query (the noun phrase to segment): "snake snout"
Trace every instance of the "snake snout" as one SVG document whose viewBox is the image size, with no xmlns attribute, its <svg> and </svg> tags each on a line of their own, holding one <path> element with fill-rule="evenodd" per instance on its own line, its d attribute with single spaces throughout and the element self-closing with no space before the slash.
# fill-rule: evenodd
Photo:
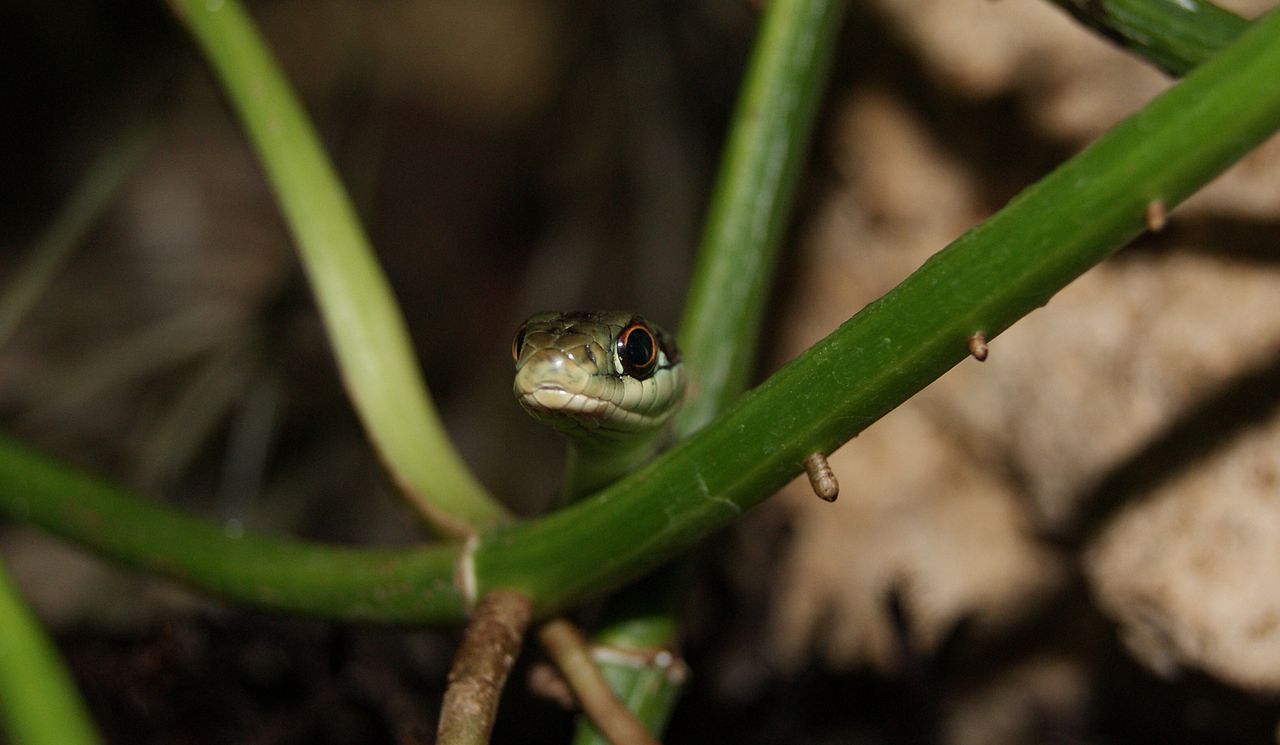
<svg viewBox="0 0 1280 745">
<path fill-rule="evenodd" d="M 513 388 L 518 400 L 528 408 L 549 412 L 557 412 L 573 406 L 576 399 L 580 399 L 591 378 L 591 372 L 562 350 L 558 349 L 542 349 L 531 355 L 521 366 L 516 375 Z"/>
</svg>

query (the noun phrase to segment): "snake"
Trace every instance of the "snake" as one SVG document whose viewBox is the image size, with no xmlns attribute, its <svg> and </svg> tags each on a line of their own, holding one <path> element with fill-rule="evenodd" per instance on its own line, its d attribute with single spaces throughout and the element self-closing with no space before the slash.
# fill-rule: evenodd
<svg viewBox="0 0 1280 745">
<path fill-rule="evenodd" d="M 519 327 L 512 341 L 512 356 L 515 364 L 514 395 L 521 406 L 535 419 L 549 425 L 565 436 L 568 444 L 564 497 L 570 501 L 592 493 L 651 458 L 662 444 L 665 425 L 678 409 L 685 392 L 685 376 L 680 354 L 672 335 L 637 314 L 620 311 L 594 311 L 586 312 L 546 312 L 533 315 Z"/>
</svg>

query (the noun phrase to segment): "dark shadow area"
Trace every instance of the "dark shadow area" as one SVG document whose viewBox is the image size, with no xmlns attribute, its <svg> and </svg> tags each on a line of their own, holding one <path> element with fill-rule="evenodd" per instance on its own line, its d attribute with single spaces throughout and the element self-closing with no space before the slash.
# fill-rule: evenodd
<svg viewBox="0 0 1280 745">
<path fill-rule="evenodd" d="M 1123 254 L 1163 253 L 1175 250 L 1248 264 L 1273 265 L 1280 261 L 1280 223 L 1272 220 L 1213 214 L 1198 214 L 1183 218 L 1175 212 L 1165 230 L 1155 235 L 1147 234 L 1123 250 Z"/>
<path fill-rule="evenodd" d="M 1280 351 L 1246 374 L 1235 377 L 1187 409 L 1139 450 L 1110 471 L 1079 503 L 1083 505 L 1065 534 L 1051 540 L 1074 552 L 1086 545 L 1120 508 L 1139 500 L 1170 479 L 1195 467 L 1231 443 L 1234 437 L 1272 416 L 1280 401 Z"/>
<path fill-rule="evenodd" d="M 77 0 L 54 5 L 16 0 L 0 8 L 0 111 L 4 112 L 5 139 L 0 148 L 0 220 L 0 240 L 33 233 L 43 227 L 45 214 L 62 200 L 62 193 L 76 180 L 78 159 L 90 155 L 105 133 L 123 115 L 138 115 L 129 107 L 171 83 L 182 66 L 184 38 L 161 3 L 141 3 L 110 6 Z M 154 64 L 165 57 L 169 64 Z"/>
</svg>

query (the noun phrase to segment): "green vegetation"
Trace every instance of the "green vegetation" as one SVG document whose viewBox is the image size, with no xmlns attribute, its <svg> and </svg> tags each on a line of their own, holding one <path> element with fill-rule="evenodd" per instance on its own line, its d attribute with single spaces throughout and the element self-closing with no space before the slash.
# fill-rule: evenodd
<svg viewBox="0 0 1280 745">
<path fill-rule="evenodd" d="M 373 443 L 410 501 L 442 534 L 476 537 L 405 550 L 342 548 L 258 535 L 230 536 L 213 523 L 183 516 L 62 465 L 10 438 L 0 438 L 0 515 L 49 530 L 111 559 L 256 606 L 339 619 L 403 623 L 460 622 L 478 596 L 493 589 L 518 589 L 533 599 L 538 616 L 553 615 L 632 581 L 686 551 L 797 476 L 808 453 L 832 451 L 963 359 L 973 332 L 993 338 L 1143 230 L 1146 206 L 1156 200 L 1171 209 L 1280 127 L 1280 12 L 1250 24 L 1204 3 L 1123 0 L 1089 4 L 1088 21 L 1115 39 L 1145 39 L 1133 48 L 1174 73 L 1196 68 L 1182 81 L 929 260 L 914 274 L 752 391 L 742 395 L 754 357 L 764 302 L 840 14 L 840 3 L 809 0 L 771 2 L 734 121 L 680 332 L 698 393 L 679 420 L 680 443 L 649 465 L 579 504 L 531 522 L 515 522 L 460 461 L 435 413 L 387 282 L 306 117 L 238 2 L 177 0 L 172 5 L 204 50 L 244 123 L 290 224 L 354 405 Z M 62 673 L 8 583 L 1 580 L 0 634 L 14 649 L 1 649 L 0 692 L 12 738 L 24 744 L 94 741 Z M 667 644 L 675 628 L 665 610 L 632 605 L 609 631 L 613 643 Z M 670 690 L 633 703 L 653 722 L 666 718 Z M 20 703 L 21 679 L 50 703 L 42 708 Z"/>
</svg>

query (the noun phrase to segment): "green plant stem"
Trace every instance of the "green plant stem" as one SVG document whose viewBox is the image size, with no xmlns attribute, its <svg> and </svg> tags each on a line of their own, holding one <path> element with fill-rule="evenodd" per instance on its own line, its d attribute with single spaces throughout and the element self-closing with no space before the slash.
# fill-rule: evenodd
<svg viewBox="0 0 1280 745">
<path fill-rule="evenodd" d="M 684 436 L 707 424 L 746 388 L 756 354 L 758 337 L 780 240 L 790 215 L 795 182 L 809 142 L 809 133 L 845 3 L 836 0 L 779 0 L 769 3 L 728 136 L 679 329 L 679 337 L 690 379 L 688 399 L 676 419 L 677 434 Z"/>
<path fill-rule="evenodd" d="M 293 612 L 337 618 L 399 622 L 455 621 L 465 616 L 464 600 L 451 579 L 459 546 L 451 544 L 406 550 L 370 550 L 318 545 L 246 534 L 229 533 L 218 524 L 185 516 L 103 484 L 36 453 L 8 437 L 0 436 L 0 514 L 41 526 L 130 566 L 170 577 L 230 599 Z"/>
<path fill-rule="evenodd" d="M 26 605 L 4 567 L 0 563 L 0 715 L 8 741 L 16 745 L 89 745 L 100 742 L 73 682 L 51 641 L 45 636 L 38 620 Z"/>
<path fill-rule="evenodd" d="M 677 435 L 684 436 L 706 424 L 742 393 L 753 369 L 763 314 L 784 231 L 790 219 L 796 181 L 805 157 L 845 5 L 842 0 L 773 0 L 766 5 L 730 127 L 680 329 L 680 342 L 692 391 L 677 419 Z M 624 589 L 609 605 L 611 620 L 595 634 L 595 641 L 652 664 L 600 661 L 602 672 L 617 695 L 656 734 L 661 734 L 676 700 L 681 679 L 660 662 L 676 653 L 678 629 L 678 568 Z M 574 745 L 604 745 L 606 740 L 586 717 L 580 717 Z"/>
<path fill-rule="evenodd" d="M 484 488 L 465 465 L 445 432 L 423 381 L 401 313 L 350 202 L 297 99 L 238 0 L 169 0 L 171 7 L 202 48 L 242 122 L 275 191 L 307 272 L 345 383 L 358 414 L 387 468 L 413 503 L 440 532 L 462 535 L 509 521 L 509 514 Z"/>
<path fill-rule="evenodd" d="M 1208 59 L 1235 40 L 1250 23 L 1245 19 L 1204 0 L 1051 0 L 1077 19 L 1123 47 L 1143 56 L 1170 74 L 1181 76 Z"/>
<path fill-rule="evenodd" d="M 1171 209 L 1280 127 L 1280 14 L 1274 11 L 1255 22 L 1235 43 L 936 255 L 899 285 L 746 395 L 721 417 L 647 466 L 584 502 L 531 523 L 494 530 L 467 548 L 457 569 L 471 598 L 500 587 L 523 591 L 535 602 L 535 617 L 547 617 L 647 572 L 700 541 L 800 473 L 807 453 L 832 451 L 967 356 L 969 335 L 980 329 L 991 339 L 1143 230 L 1145 207 L 1154 199 Z M 459 544 L 404 551 L 335 549 L 257 537 L 229 538 L 216 527 L 128 497 L 0 437 L 0 514 L 39 525 L 124 562 L 173 576 L 210 591 L 271 607 L 343 618 L 408 622 L 461 620 L 467 611 L 461 593 L 450 584 Z"/>
<path fill-rule="evenodd" d="M 969 336 L 981 330 L 990 340 L 1021 317 L 1044 304 L 1069 282 L 1141 232 L 1148 203 L 1159 200 L 1169 210 L 1275 131 L 1280 119 L 1280 11 L 1260 19 L 1226 49 L 935 256 L 893 290 L 867 307 L 743 398 L 717 420 L 641 470 L 581 504 L 538 521 L 485 536 L 473 560 L 480 589 L 509 586 L 529 592 L 545 613 L 654 567 L 725 524 L 800 473 L 803 459 L 813 451 L 831 452 L 967 356 Z"/>
</svg>

